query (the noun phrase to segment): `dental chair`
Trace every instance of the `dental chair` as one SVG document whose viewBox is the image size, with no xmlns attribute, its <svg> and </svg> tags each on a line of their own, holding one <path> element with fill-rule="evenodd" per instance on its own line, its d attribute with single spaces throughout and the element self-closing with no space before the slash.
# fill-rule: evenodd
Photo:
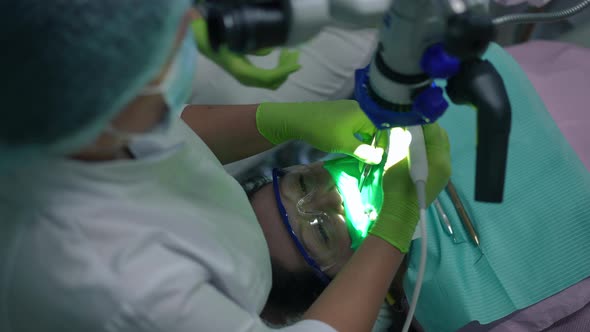
<svg viewBox="0 0 590 332">
<path fill-rule="evenodd" d="M 544 102 L 553 119 L 584 165 L 590 171 L 590 106 L 590 55 L 590 48 L 585 48 L 568 43 L 553 41 L 531 41 L 526 43 L 506 48 L 508 52 L 513 56 L 524 70 Z M 494 332 L 511 331 L 585 332 L 590 330 L 590 277 L 555 295 L 492 323 L 483 326 L 474 321 L 458 331 L 469 332 L 490 331 Z"/>
</svg>

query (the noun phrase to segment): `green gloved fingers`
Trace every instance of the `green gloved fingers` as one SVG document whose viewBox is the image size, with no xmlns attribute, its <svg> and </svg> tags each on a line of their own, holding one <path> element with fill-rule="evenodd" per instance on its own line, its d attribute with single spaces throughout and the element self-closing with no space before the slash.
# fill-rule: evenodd
<svg viewBox="0 0 590 332">
<path fill-rule="evenodd" d="M 290 103 L 262 103 L 258 108 L 256 116 L 257 127 L 260 133 L 269 141 L 274 144 L 279 144 L 289 140 L 302 140 L 325 152 L 346 154 L 371 164 L 377 164 L 382 160 L 383 149 L 373 147 L 360 141 L 356 136 L 374 135 L 376 129 L 360 108 L 357 102 L 352 100 L 341 100 L 337 101 Z"/>
<path fill-rule="evenodd" d="M 299 52 L 283 49 L 280 54 L 277 66 L 271 69 L 265 69 L 256 67 L 244 56 L 238 56 L 228 51 L 226 52 L 232 55 L 226 58 L 225 67 L 228 72 L 244 85 L 259 87 L 263 87 L 269 89 L 276 90 L 288 79 L 289 75 L 299 70 L 302 67 L 298 64 Z"/>
<path fill-rule="evenodd" d="M 369 234 L 380 237 L 384 240 L 400 250 L 404 254 L 408 252 L 411 241 L 417 224 L 419 220 L 419 208 L 417 203 L 407 201 L 402 204 L 397 203 L 395 211 L 386 208 L 382 208 L 377 220 L 373 224 L 369 230 Z M 384 200 L 383 207 L 391 206 L 388 200 L 389 198 L 384 193 Z M 407 164 L 406 160 L 400 163 Z"/>
<path fill-rule="evenodd" d="M 273 49 L 274 48 L 262 48 L 264 49 L 257 50 L 251 53 L 252 55 L 259 56 L 266 56 L 272 53 Z"/>
<path fill-rule="evenodd" d="M 431 204 L 446 186 L 452 173 L 450 148 L 451 149 L 447 131 L 437 124 L 431 124 L 429 125 L 423 126 L 424 137 L 427 145 L 429 172 L 426 189 L 426 201 L 427 205 Z"/>
<path fill-rule="evenodd" d="M 405 253 L 409 250 L 410 243 L 419 219 L 419 209 L 415 187 L 409 175 L 409 167 L 407 158 L 386 170 L 383 180 L 384 199 L 382 209 L 378 218 L 369 231 L 370 234 L 380 237 Z M 427 153 L 429 172 L 426 189 L 427 202 L 428 206 L 445 187 L 451 174 L 450 145 L 446 131 L 437 124 L 430 124 L 423 127 Z"/>
<path fill-rule="evenodd" d="M 246 56 L 234 53 L 225 46 L 221 46 L 216 53 L 212 48 L 209 41 L 206 21 L 203 18 L 193 21 L 191 25 L 199 50 L 202 54 L 221 67 L 236 79 L 243 85 L 276 90 L 288 79 L 289 75 L 299 70 L 301 66 L 298 64 L 299 52 L 297 51 L 282 50 L 276 67 L 271 69 L 258 68 L 248 60 Z M 265 55 L 270 53 L 273 49 L 262 49 L 257 52 L 257 55 Z"/>
<path fill-rule="evenodd" d="M 196 43 L 199 50 L 202 54 L 208 58 L 211 58 L 215 52 L 213 50 L 211 46 L 209 41 L 207 23 L 203 18 L 195 19 L 191 24 L 191 26 Z"/>
</svg>

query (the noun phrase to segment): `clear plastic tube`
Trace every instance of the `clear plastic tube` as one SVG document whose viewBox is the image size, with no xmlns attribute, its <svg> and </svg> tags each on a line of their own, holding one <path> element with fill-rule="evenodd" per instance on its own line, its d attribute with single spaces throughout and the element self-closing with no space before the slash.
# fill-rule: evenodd
<svg viewBox="0 0 590 332">
<path fill-rule="evenodd" d="M 423 281 L 427 258 L 427 243 L 426 220 L 426 212 L 425 208 L 421 208 L 420 211 L 421 243 L 421 254 L 417 277 L 409 309 L 404 326 L 403 327 L 402 332 L 407 332 L 409 329 L 415 312 Z M 425 183 L 421 181 L 416 183 L 416 189 L 418 193 L 418 197 L 425 197 Z M 425 206 L 425 202 L 419 202 L 420 206 Z"/>
<path fill-rule="evenodd" d="M 580 12 L 587 7 L 590 6 L 590 0 L 584 0 L 574 6 L 560 11 L 547 13 L 533 13 L 511 14 L 495 18 L 493 22 L 496 26 L 508 24 L 540 23 L 552 22 L 562 20 L 572 16 Z"/>
</svg>

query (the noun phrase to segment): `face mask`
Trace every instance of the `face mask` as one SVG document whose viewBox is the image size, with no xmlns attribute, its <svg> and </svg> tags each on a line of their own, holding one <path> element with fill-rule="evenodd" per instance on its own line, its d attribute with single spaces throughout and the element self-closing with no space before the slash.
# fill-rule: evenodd
<svg viewBox="0 0 590 332">
<path fill-rule="evenodd" d="M 158 135 L 158 136 L 167 134 L 171 127 L 172 121 L 180 116 L 184 106 L 190 97 L 192 89 L 193 80 L 196 68 L 197 51 L 192 32 L 189 30 L 186 34 L 185 38 L 173 61 L 169 70 L 161 84 L 157 86 L 148 86 L 139 94 L 143 96 L 152 95 L 162 95 L 168 110 L 164 115 L 161 121 L 152 129 L 148 132 L 140 133 L 133 133 L 120 130 L 115 128 L 111 125 L 107 127 L 107 131 L 112 134 L 123 139 L 128 140 L 144 139 L 148 136 Z"/>
</svg>

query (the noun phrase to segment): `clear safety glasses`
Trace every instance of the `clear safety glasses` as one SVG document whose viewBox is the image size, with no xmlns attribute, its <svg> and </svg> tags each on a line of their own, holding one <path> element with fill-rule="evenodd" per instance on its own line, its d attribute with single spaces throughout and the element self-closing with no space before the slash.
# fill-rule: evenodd
<svg viewBox="0 0 590 332">
<path fill-rule="evenodd" d="M 350 250 L 351 241 L 346 224 L 341 198 L 329 173 L 321 168 L 314 168 L 307 166 L 299 166 L 285 170 L 273 169 L 273 187 L 276 201 L 282 220 L 295 244 L 307 264 L 311 266 L 321 280 L 328 284 L 330 279 L 325 272 L 336 265 L 347 260 Z"/>
</svg>

